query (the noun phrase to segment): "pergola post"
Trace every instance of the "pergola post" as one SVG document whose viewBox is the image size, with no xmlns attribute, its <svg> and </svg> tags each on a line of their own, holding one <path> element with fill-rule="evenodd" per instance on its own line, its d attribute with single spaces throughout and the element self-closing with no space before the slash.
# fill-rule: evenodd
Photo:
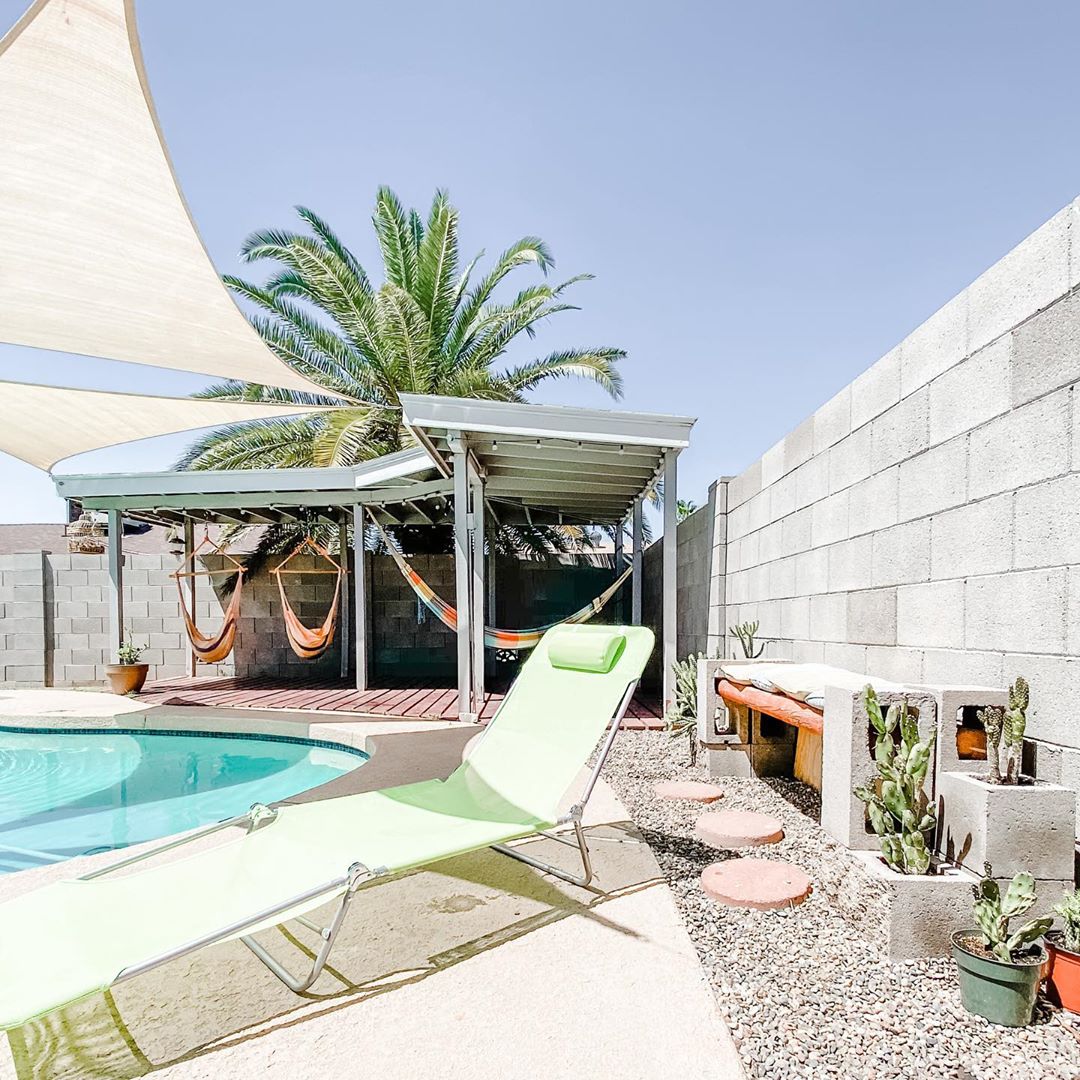
<svg viewBox="0 0 1080 1080">
<path fill-rule="evenodd" d="M 109 579 L 108 600 L 109 641 L 113 662 L 118 662 L 118 655 L 124 636 L 123 569 L 123 519 L 121 510 L 112 509 L 108 510 L 108 575 Z"/>
<path fill-rule="evenodd" d="M 340 637 L 339 641 L 340 657 L 340 675 L 342 679 L 347 679 L 349 673 L 350 655 L 350 592 L 349 583 L 347 578 L 342 584 L 340 607 Z M 342 511 L 338 527 L 338 557 L 342 567 L 348 568 L 348 529 L 346 512 Z"/>
<path fill-rule="evenodd" d="M 485 647 L 484 636 L 485 614 L 485 486 L 483 476 L 473 463 L 469 468 L 472 507 L 470 525 L 472 536 L 471 559 L 471 612 L 473 683 L 473 710 L 478 721 L 482 713 L 485 696 Z"/>
<path fill-rule="evenodd" d="M 667 449 L 664 453 L 664 479 L 662 561 L 663 565 L 662 586 L 662 627 L 663 703 L 666 712 L 674 701 L 675 691 L 674 665 L 676 661 L 677 633 L 677 450 Z"/>
<path fill-rule="evenodd" d="M 472 722 L 475 718 L 473 707 L 473 643 L 471 637 L 472 612 L 471 593 L 471 551 L 469 521 L 469 483 L 467 453 L 462 440 L 452 440 L 451 445 L 453 453 L 454 512 L 455 600 L 457 616 L 457 652 L 458 712 L 459 720 Z"/>
<path fill-rule="evenodd" d="M 353 581 L 352 586 L 355 615 L 354 647 L 355 651 L 355 683 L 357 691 L 368 689 L 367 604 L 366 597 L 367 575 L 366 551 L 364 541 L 365 512 L 363 505 L 355 505 L 353 509 Z"/>
<path fill-rule="evenodd" d="M 632 517 L 632 553 L 633 567 L 632 582 L 631 623 L 640 626 L 642 618 L 642 584 L 643 562 L 643 512 L 642 499 L 638 498 L 633 502 Z"/>
<path fill-rule="evenodd" d="M 193 575 L 195 567 L 187 561 L 191 559 L 194 548 L 194 521 L 185 515 L 183 527 L 183 539 L 184 567 L 193 574 L 185 580 L 188 594 L 188 609 L 193 619 L 197 618 L 196 607 L 196 579 Z M 186 669 L 188 677 L 193 678 L 197 675 L 197 655 L 189 643 L 189 648 L 186 663 Z"/>
<path fill-rule="evenodd" d="M 614 540 L 614 576 L 616 580 L 623 570 L 624 558 L 624 531 L 625 521 L 619 521 L 615 527 Z"/>
</svg>

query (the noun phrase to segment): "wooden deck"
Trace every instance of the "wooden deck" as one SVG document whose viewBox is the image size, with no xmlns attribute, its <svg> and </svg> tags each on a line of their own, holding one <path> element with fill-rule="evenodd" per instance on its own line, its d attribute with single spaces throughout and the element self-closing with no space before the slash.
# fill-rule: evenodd
<svg viewBox="0 0 1080 1080">
<path fill-rule="evenodd" d="M 275 709 L 307 712 L 354 713 L 394 718 L 423 719 L 456 719 L 457 691 L 452 687 L 398 683 L 361 691 L 338 679 L 275 680 L 262 677 L 197 677 L 150 682 L 137 697 L 146 704 L 222 708 Z M 664 726 L 658 700 L 638 695 L 631 704 L 623 725 L 631 729 L 657 729 Z M 488 691 L 481 718 L 492 717 L 504 697 L 504 692 Z"/>
</svg>

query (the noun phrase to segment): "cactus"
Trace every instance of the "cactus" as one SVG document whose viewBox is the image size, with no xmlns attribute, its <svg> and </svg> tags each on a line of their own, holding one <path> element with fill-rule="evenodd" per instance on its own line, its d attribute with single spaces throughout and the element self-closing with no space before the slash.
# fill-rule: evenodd
<svg viewBox="0 0 1080 1080">
<path fill-rule="evenodd" d="M 737 637 L 740 643 L 745 659 L 755 659 L 761 656 L 765 648 L 765 644 L 761 643 L 755 650 L 755 637 L 759 628 L 759 621 L 750 622 L 748 621 L 729 628 L 729 632 Z"/>
<path fill-rule="evenodd" d="M 1018 676 L 1008 690 L 1008 707 L 990 706 L 978 710 L 977 715 L 985 730 L 987 742 L 987 756 L 990 768 L 990 780 L 995 783 L 1017 784 L 1019 780 L 1024 736 L 1026 728 L 1026 712 L 1030 696 L 1028 684 L 1024 676 Z"/>
<path fill-rule="evenodd" d="M 1063 934 L 1062 943 L 1064 948 L 1072 952 L 1080 952 L 1080 889 L 1065 895 L 1061 903 L 1055 906 L 1054 910 L 1063 920 Z"/>
<path fill-rule="evenodd" d="M 997 882 L 992 879 L 992 867 L 988 863 L 984 865 L 984 877 L 973 889 L 975 897 L 973 913 L 984 943 L 995 958 L 1006 963 L 1013 963 L 1017 953 L 1038 941 L 1052 927 L 1052 918 L 1033 919 L 1010 934 L 1010 921 L 1026 912 L 1036 902 L 1037 896 L 1033 876 L 1022 872 L 1014 876 L 1003 899 Z"/>
<path fill-rule="evenodd" d="M 675 678 L 675 691 L 674 698 L 665 715 L 665 728 L 674 737 L 685 737 L 689 739 L 690 765 L 696 764 L 698 746 L 697 729 L 697 668 L 699 659 L 704 658 L 705 654 L 691 654 L 684 660 L 675 662 L 672 667 Z"/>
<path fill-rule="evenodd" d="M 880 777 L 872 784 L 856 788 L 854 794 L 866 804 L 871 824 L 880 841 L 882 854 L 887 864 L 896 871 L 908 874 L 927 874 L 930 866 L 930 854 L 923 835 L 936 825 L 936 814 L 927 797 L 924 788 L 934 739 L 920 740 L 916 719 L 909 711 L 906 700 L 890 706 L 884 716 L 872 685 L 867 685 L 863 692 L 862 702 L 876 734 L 874 757 Z M 900 737 L 899 746 L 894 736 L 898 729 Z"/>
</svg>

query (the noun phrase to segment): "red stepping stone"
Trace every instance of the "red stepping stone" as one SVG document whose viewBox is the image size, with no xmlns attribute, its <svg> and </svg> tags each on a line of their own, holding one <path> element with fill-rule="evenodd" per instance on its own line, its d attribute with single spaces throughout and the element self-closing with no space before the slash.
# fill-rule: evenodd
<svg viewBox="0 0 1080 1080">
<path fill-rule="evenodd" d="M 811 880 L 800 868 L 785 862 L 754 858 L 740 858 L 710 865 L 701 873 L 702 888 L 709 896 L 725 905 L 758 910 L 768 910 L 799 905 L 810 895 L 812 888 Z"/>
<path fill-rule="evenodd" d="M 767 845 L 779 842 L 784 838 L 782 823 L 774 817 L 750 811 L 724 810 L 702 814 L 698 819 L 694 831 L 697 838 L 710 846 L 722 849 L 734 849 Z"/>
<path fill-rule="evenodd" d="M 659 798 L 675 800 L 685 800 L 708 804 L 716 801 L 723 797 L 724 791 L 718 786 L 698 781 L 667 780 L 654 784 L 653 791 Z"/>
</svg>

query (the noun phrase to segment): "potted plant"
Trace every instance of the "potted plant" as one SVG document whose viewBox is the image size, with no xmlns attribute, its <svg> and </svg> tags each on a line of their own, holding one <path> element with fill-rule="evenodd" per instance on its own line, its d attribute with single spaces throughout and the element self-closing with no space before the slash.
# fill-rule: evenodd
<svg viewBox="0 0 1080 1080">
<path fill-rule="evenodd" d="M 1048 988 L 1051 1000 L 1073 1013 L 1080 1013 L 1080 889 L 1066 895 L 1062 902 L 1053 909 L 1063 920 L 1063 928 L 1047 934 L 1045 942 L 1049 956 L 1050 970 L 1048 977 Z"/>
<path fill-rule="evenodd" d="M 976 899 L 972 910 L 978 928 L 959 931 L 952 936 L 952 951 L 958 970 L 962 1002 L 967 1010 L 996 1024 L 1013 1027 L 1028 1026 L 1031 1022 L 1047 954 L 1039 942 L 1052 925 L 1051 918 L 1035 919 L 1010 932 L 1010 922 L 1027 911 L 1037 899 L 1033 876 L 1025 872 L 1015 874 L 1003 898 L 999 886 L 993 878 L 991 865 L 984 867 L 984 877 L 974 889 Z"/>
<path fill-rule="evenodd" d="M 114 694 L 123 695 L 139 692 L 145 683 L 149 668 L 148 664 L 139 662 L 141 655 L 146 646 L 137 646 L 129 639 L 124 639 L 118 650 L 118 663 L 106 665 L 105 670 L 110 689 Z"/>
</svg>

